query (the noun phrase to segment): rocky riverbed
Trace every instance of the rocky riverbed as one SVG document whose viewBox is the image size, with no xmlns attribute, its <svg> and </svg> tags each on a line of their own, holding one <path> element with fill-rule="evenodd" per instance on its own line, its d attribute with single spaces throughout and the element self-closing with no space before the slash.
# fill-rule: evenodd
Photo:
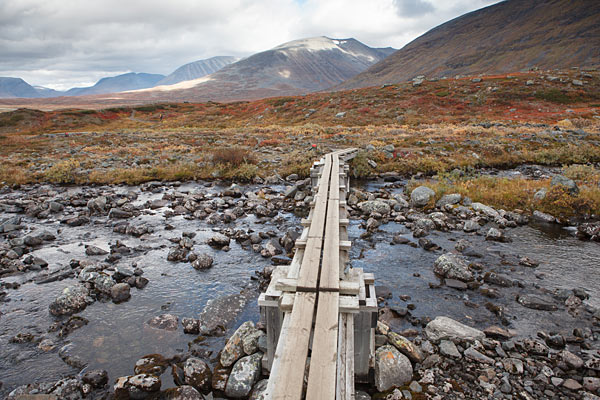
<svg viewBox="0 0 600 400">
<path fill-rule="evenodd" d="M 245 186 L 199 182 L 182 184 L 154 182 L 135 187 L 67 187 L 38 185 L 4 190 L 0 193 L 0 353 L 0 395 L 15 398 L 24 394 L 45 394 L 59 398 L 156 397 L 175 398 L 258 398 L 264 385 L 258 361 L 265 344 L 255 298 L 268 280 L 273 265 L 288 263 L 310 198 L 307 181 L 291 178 Z M 380 307 L 375 385 L 362 387 L 358 397 L 419 398 L 594 398 L 598 393 L 600 279 L 597 272 L 600 245 L 576 231 L 597 229 L 597 225 L 565 227 L 545 216 L 498 210 L 457 195 L 447 195 L 432 209 L 424 209 L 432 195 L 425 187 L 406 194 L 404 181 L 371 182 L 351 191 L 348 201 L 351 211 L 351 265 L 375 274 Z M 466 338 L 459 322 L 477 330 Z M 389 355 L 397 363 L 383 363 Z"/>
</svg>

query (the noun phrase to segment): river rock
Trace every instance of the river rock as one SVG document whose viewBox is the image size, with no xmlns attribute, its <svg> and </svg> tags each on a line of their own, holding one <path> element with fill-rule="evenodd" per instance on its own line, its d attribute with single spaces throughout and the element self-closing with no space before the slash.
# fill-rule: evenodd
<svg viewBox="0 0 600 400">
<path fill-rule="evenodd" d="M 560 356 L 561 358 L 569 368 L 575 369 L 579 369 L 583 367 L 584 363 L 584 362 L 581 358 L 567 350 L 564 350 L 560 352 Z"/>
<path fill-rule="evenodd" d="M 108 215 L 110 219 L 125 219 L 130 218 L 134 215 L 131 212 L 124 210 L 120 208 L 111 208 Z"/>
<path fill-rule="evenodd" d="M 553 303 L 551 298 L 545 298 L 537 296 L 529 295 L 520 295 L 517 300 L 523 306 L 531 309 L 547 311 L 557 311 L 557 306 Z"/>
<path fill-rule="evenodd" d="M 443 340 L 440 342 L 439 349 L 440 347 L 440 352 L 443 356 L 448 357 L 459 359 L 462 357 L 456 346 L 453 341 L 447 340 Z"/>
<path fill-rule="evenodd" d="M 193 269 L 194 268 L 198 270 L 203 270 L 208 269 L 212 267 L 214 261 L 212 257 L 209 255 L 205 253 L 198 255 L 197 259 L 192 262 Z"/>
<path fill-rule="evenodd" d="M 131 297 L 129 284 L 125 283 L 119 283 L 112 286 L 110 292 L 111 298 L 113 302 L 118 303 L 126 301 Z"/>
<path fill-rule="evenodd" d="M 185 362 L 183 366 L 184 376 L 184 382 L 201 391 L 208 390 L 211 388 L 212 378 L 212 373 L 209 366 L 203 360 L 193 357 L 189 357 Z"/>
<path fill-rule="evenodd" d="M 234 365 L 226 385 L 225 393 L 228 397 L 237 398 L 246 398 L 250 393 L 255 383 L 259 380 L 261 373 L 261 362 L 263 354 L 261 353 L 257 353 L 252 355 L 241 358 Z"/>
<path fill-rule="evenodd" d="M 478 222 L 474 220 L 466 220 L 463 226 L 463 230 L 468 233 L 473 232 L 477 232 L 480 228 L 480 226 Z"/>
<path fill-rule="evenodd" d="M 208 241 L 208 244 L 213 247 L 221 248 L 229 245 L 230 241 L 230 238 L 220 233 L 217 233 L 211 237 Z"/>
<path fill-rule="evenodd" d="M 184 385 L 178 387 L 169 389 L 165 391 L 164 395 L 167 400 L 205 400 L 204 396 L 194 388 L 188 385 Z"/>
<path fill-rule="evenodd" d="M 62 294 L 49 305 L 49 310 L 51 314 L 55 316 L 68 315 L 81 311 L 86 308 L 87 305 L 93 303 L 93 299 L 89 295 L 88 289 L 80 285 L 75 285 L 63 289 Z"/>
<path fill-rule="evenodd" d="M 160 390 L 161 384 L 160 378 L 152 375 L 144 374 L 139 374 L 139 375 L 119 377 L 114 386 L 114 393 L 117 398 L 121 398 L 142 399 L 149 396 L 150 394 L 158 392 Z"/>
<path fill-rule="evenodd" d="M 409 358 L 412 362 L 417 363 L 421 363 L 423 360 L 423 355 L 420 349 L 410 341 L 404 337 L 390 330 L 387 335 L 388 340 L 390 344 L 397 348 L 400 352 Z"/>
<path fill-rule="evenodd" d="M 221 353 L 220 360 L 222 366 L 228 367 L 234 364 L 238 359 L 244 355 L 243 342 L 245 337 L 255 332 L 256 330 L 253 322 L 248 321 L 243 323 L 229 339 L 226 344 Z"/>
<path fill-rule="evenodd" d="M 462 199 L 462 195 L 454 193 L 455 194 L 447 194 L 441 197 L 436 203 L 436 207 L 441 208 L 445 207 L 447 205 L 454 205 L 459 203 Z"/>
<path fill-rule="evenodd" d="M 147 324 L 151 327 L 157 329 L 162 329 L 170 331 L 174 331 L 177 330 L 178 324 L 178 317 L 174 315 L 170 314 L 161 314 L 163 315 L 156 316 L 147 321 Z"/>
<path fill-rule="evenodd" d="M 143 357 L 136 362 L 134 366 L 134 374 L 148 374 L 152 375 L 159 376 L 165 371 L 168 365 L 168 361 L 162 355 L 158 354 L 151 354 Z"/>
<path fill-rule="evenodd" d="M 490 218 L 495 219 L 500 217 L 499 213 L 491 207 L 478 202 L 471 203 L 471 207 L 474 211 L 483 213 L 485 215 Z"/>
<path fill-rule="evenodd" d="M 408 358 L 402 354 L 393 346 L 389 345 L 385 345 L 376 350 L 375 359 L 375 383 L 378 391 L 383 392 L 395 387 L 400 387 L 409 383 L 412 379 L 413 371 L 412 366 Z"/>
<path fill-rule="evenodd" d="M 92 213 L 103 213 L 105 210 L 107 203 L 107 198 L 104 196 L 99 196 L 98 198 L 92 199 L 88 201 L 87 206 L 88 210 Z"/>
<path fill-rule="evenodd" d="M 463 324 L 450 318 L 443 316 L 439 316 L 425 326 L 425 331 L 428 339 L 435 342 L 446 339 L 454 341 L 456 340 L 461 341 L 467 341 L 482 340 L 486 335 L 481 331 Z"/>
<path fill-rule="evenodd" d="M 434 271 L 436 274 L 445 278 L 456 279 L 463 281 L 473 281 L 473 275 L 465 261 L 457 255 L 451 253 L 447 253 L 440 256 L 434 263 Z"/>
<path fill-rule="evenodd" d="M 493 365 L 495 361 L 491 358 L 481 353 L 472 346 L 465 350 L 464 352 L 464 356 L 469 359 L 482 363 Z"/>
<path fill-rule="evenodd" d="M 388 214 L 391 210 L 389 205 L 385 202 L 378 200 L 368 200 L 370 201 L 365 201 L 358 204 L 358 206 L 362 213 L 369 215 L 374 212 L 379 214 L 384 215 Z"/>
<path fill-rule="evenodd" d="M 85 247 L 85 251 L 86 255 L 91 256 L 100 256 L 108 254 L 108 251 L 107 251 L 96 246 L 90 245 L 86 245 Z"/>
<path fill-rule="evenodd" d="M 246 355 L 251 355 L 259 351 L 259 343 L 262 339 L 266 340 L 266 334 L 262 331 L 258 329 L 250 333 L 243 338 L 242 341 L 243 350 Z"/>
<path fill-rule="evenodd" d="M 96 369 L 98 370 L 93 370 L 87 371 L 82 375 L 82 381 L 90 385 L 95 388 L 101 388 L 108 383 L 108 374 L 106 370 L 102 370 Z"/>
<path fill-rule="evenodd" d="M 435 196 L 435 192 L 431 188 L 424 186 L 419 186 L 412 191 L 410 197 L 412 206 L 417 207 L 423 207 L 429 204 L 430 200 Z"/>
<path fill-rule="evenodd" d="M 199 324 L 200 334 L 207 336 L 220 335 L 224 334 L 227 328 L 241 311 L 246 304 L 248 298 L 243 294 L 233 294 L 208 301 L 199 318 Z"/>
<path fill-rule="evenodd" d="M 549 214 L 541 212 L 542 211 L 535 210 L 533 213 L 533 219 L 538 222 L 549 223 L 554 223 L 556 222 L 556 218 Z"/>
<path fill-rule="evenodd" d="M 199 332 L 199 322 L 197 319 L 191 318 L 182 318 L 182 324 L 184 331 L 184 333 L 189 334 L 198 334 Z"/>
<path fill-rule="evenodd" d="M 500 230 L 494 227 L 490 228 L 486 234 L 486 235 L 485 239 L 489 241 L 508 242 L 511 240 L 505 236 L 503 231 Z"/>
</svg>

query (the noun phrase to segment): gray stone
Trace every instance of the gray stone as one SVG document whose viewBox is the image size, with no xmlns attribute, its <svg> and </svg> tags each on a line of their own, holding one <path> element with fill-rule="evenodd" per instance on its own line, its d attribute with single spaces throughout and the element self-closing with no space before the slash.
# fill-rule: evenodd
<svg viewBox="0 0 600 400">
<path fill-rule="evenodd" d="M 251 355 L 259 351 L 259 342 L 263 337 L 266 338 L 266 334 L 262 331 L 258 329 L 252 332 L 245 336 L 242 340 L 242 344 L 243 350 L 246 355 Z"/>
<path fill-rule="evenodd" d="M 161 314 L 163 315 L 156 316 L 147 321 L 147 324 L 151 327 L 157 329 L 162 329 L 170 331 L 174 331 L 177 330 L 178 324 L 178 317 L 174 315 L 170 314 Z"/>
<path fill-rule="evenodd" d="M 504 232 L 498 229 L 491 227 L 488 231 L 485 238 L 486 240 L 491 241 L 506 242 L 510 241 L 506 236 L 505 238 Z"/>
<path fill-rule="evenodd" d="M 256 383 L 249 398 L 249 400 L 266 400 L 266 391 L 268 384 L 268 379 L 264 379 Z"/>
<path fill-rule="evenodd" d="M 375 200 L 371 200 L 369 201 L 365 201 L 358 204 L 359 209 L 365 214 L 369 215 L 374 212 L 384 215 L 389 213 L 391 209 L 389 205 L 383 201 Z"/>
<path fill-rule="evenodd" d="M 255 354 L 241 358 L 235 364 L 227 381 L 225 393 L 228 397 L 237 398 L 246 398 L 250 393 L 255 383 L 259 380 L 261 373 L 262 353 L 255 353 Z"/>
<path fill-rule="evenodd" d="M 533 197 L 535 201 L 540 201 L 544 200 L 548 192 L 546 188 L 542 188 L 536 192 Z"/>
<path fill-rule="evenodd" d="M 111 297 L 113 302 L 118 303 L 123 302 L 127 300 L 131 297 L 130 292 L 130 288 L 129 284 L 125 283 L 120 283 L 113 285 L 110 291 Z"/>
<path fill-rule="evenodd" d="M 415 207 L 423 207 L 427 205 L 435 195 L 435 192 L 431 188 L 424 186 L 420 186 L 416 188 L 411 192 L 411 204 Z"/>
<path fill-rule="evenodd" d="M 165 398 L 168 400 L 205 400 L 204 396 L 194 388 L 188 385 L 184 385 L 175 388 L 169 389 L 165 392 Z"/>
<path fill-rule="evenodd" d="M 483 354 L 478 351 L 472 346 L 471 347 L 470 347 L 464 352 L 464 356 L 469 359 L 482 363 L 493 365 L 495 361 L 491 358 Z"/>
<path fill-rule="evenodd" d="M 533 219 L 536 221 L 546 223 L 554 223 L 556 222 L 556 218 L 551 215 L 542 212 L 537 210 L 536 209 L 533 213 Z"/>
<path fill-rule="evenodd" d="M 473 281 L 473 275 L 469 269 L 465 261 L 457 255 L 451 253 L 447 253 L 440 256 L 434 263 L 434 271 L 436 274 L 445 278 L 456 279 L 463 281 Z"/>
<path fill-rule="evenodd" d="M 127 376 L 118 378 L 114 386 L 115 397 L 120 398 L 143 399 L 151 394 L 159 391 L 161 386 L 161 380 L 157 376 L 146 374 L 139 374 L 132 376 Z"/>
<path fill-rule="evenodd" d="M 53 316 L 69 315 L 81 311 L 86 308 L 87 305 L 92 303 L 93 299 L 90 298 L 88 289 L 80 285 L 75 285 L 63 289 L 62 294 L 49 305 L 49 311 Z"/>
<path fill-rule="evenodd" d="M 220 233 L 217 233 L 211 237 L 208 241 L 208 245 L 215 247 L 221 247 L 228 246 L 230 242 L 230 238 Z"/>
<path fill-rule="evenodd" d="M 400 387 L 407 384 L 412 381 L 413 370 L 409 359 L 398 351 L 394 346 L 387 345 L 377 349 L 375 357 L 375 383 L 378 391 L 383 392 L 395 387 Z"/>
<path fill-rule="evenodd" d="M 397 348 L 400 352 L 409 358 L 412 362 L 419 363 L 423 361 L 423 356 L 421 351 L 419 347 L 415 345 L 409 340 L 402 336 L 392 331 L 387 333 L 387 338 L 390 344 Z"/>
<path fill-rule="evenodd" d="M 544 297 L 529 295 L 520 295 L 517 300 L 520 304 L 527 308 L 538 310 L 549 311 L 557 311 L 557 305 L 553 304 L 552 299 L 548 297 Z"/>
<path fill-rule="evenodd" d="M 245 337 L 253 333 L 257 330 L 255 327 L 253 322 L 248 321 L 243 323 L 229 339 L 226 344 L 221 353 L 220 360 L 222 366 L 227 367 L 232 365 L 244 355 L 243 341 Z"/>
<path fill-rule="evenodd" d="M 567 350 L 562 350 L 564 351 L 561 351 L 560 355 L 562 359 L 569 368 L 575 369 L 579 369 L 583 367 L 584 363 L 582 359 L 576 355 L 572 353 Z"/>
<path fill-rule="evenodd" d="M 457 358 L 458 359 L 462 357 L 456 346 L 452 341 L 448 340 L 442 340 L 439 345 L 440 351 L 441 354 L 447 357 Z"/>
<path fill-rule="evenodd" d="M 466 232 L 475 232 L 479 230 L 480 228 L 480 226 L 478 222 L 474 220 L 468 220 L 464 222 L 463 230 Z"/>
<path fill-rule="evenodd" d="M 447 194 L 443 196 L 436 203 L 436 207 L 441 208 L 442 208 L 447 205 L 454 205 L 459 203 L 462 199 L 462 195 L 458 194 L 454 193 L 456 194 Z"/>
<path fill-rule="evenodd" d="M 96 246 L 90 245 L 86 245 L 85 247 L 85 251 L 86 255 L 91 256 L 99 256 L 108 254 L 108 251 L 107 251 Z"/>
<path fill-rule="evenodd" d="M 489 217 L 493 219 L 499 218 L 500 216 L 498 212 L 491 207 L 488 206 L 478 202 L 475 202 L 471 204 L 471 208 L 475 211 L 480 212 Z"/>
<path fill-rule="evenodd" d="M 482 340 L 486 335 L 481 331 L 458 322 L 450 318 L 442 316 L 438 316 L 432 321 L 427 324 L 425 331 L 429 340 L 436 342 L 445 339 L 451 340 L 466 341 Z"/>
<path fill-rule="evenodd" d="M 524 371 L 524 365 L 522 361 L 516 358 L 507 358 L 502 360 L 503 365 L 505 370 L 511 374 L 516 375 L 522 375 Z"/>
<path fill-rule="evenodd" d="M 203 270 L 211 268 L 214 262 L 213 258 L 209 255 L 205 253 L 198 255 L 197 259 L 192 262 L 192 267 L 198 270 Z"/>
<path fill-rule="evenodd" d="M 207 390 L 211 388 L 212 378 L 212 372 L 206 362 L 198 358 L 190 357 L 185 362 L 183 366 L 184 382 L 201 391 Z"/>
</svg>

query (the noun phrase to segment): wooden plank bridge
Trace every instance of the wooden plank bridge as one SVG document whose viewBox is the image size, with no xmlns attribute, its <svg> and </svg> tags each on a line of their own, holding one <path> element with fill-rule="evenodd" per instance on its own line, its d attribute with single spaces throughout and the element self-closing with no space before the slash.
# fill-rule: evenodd
<svg viewBox="0 0 600 400">
<path fill-rule="evenodd" d="M 290 265 L 278 267 L 273 273 L 269 288 L 259 298 L 260 313 L 267 326 L 268 350 L 263 360 L 263 369 L 270 372 L 266 398 L 274 400 L 291 399 L 355 399 L 354 381 L 368 381 L 373 369 L 374 339 L 377 310 L 373 275 L 347 266 L 350 244 L 347 231 L 348 219 L 345 200 L 349 189 L 348 160 L 355 156 L 356 148 L 330 152 L 312 166 L 311 177 L 314 198 L 308 218 L 302 220 L 303 231 L 296 243 L 295 255 Z"/>
</svg>

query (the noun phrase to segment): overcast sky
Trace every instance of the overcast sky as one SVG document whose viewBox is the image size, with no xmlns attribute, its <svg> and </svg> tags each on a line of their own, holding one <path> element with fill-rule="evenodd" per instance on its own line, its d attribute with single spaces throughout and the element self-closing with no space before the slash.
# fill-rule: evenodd
<svg viewBox="0 0 600 400">
<path fill-rule="evenodd" d="M 247 56 L 295 39 L 322 35 L 334 38 L 354 38 L 372 47 L 401 47 L 430 29 L 450 19 L 497 2 L 498 0 L 23 0 L 0 0 L 0 76 L 21 77 L 29 83 L 61 90 L 76 86 L 90 86 L 100 78 L 132 71 L 167 74 L 186 63 L 219 55 Z"/>
</svg>

